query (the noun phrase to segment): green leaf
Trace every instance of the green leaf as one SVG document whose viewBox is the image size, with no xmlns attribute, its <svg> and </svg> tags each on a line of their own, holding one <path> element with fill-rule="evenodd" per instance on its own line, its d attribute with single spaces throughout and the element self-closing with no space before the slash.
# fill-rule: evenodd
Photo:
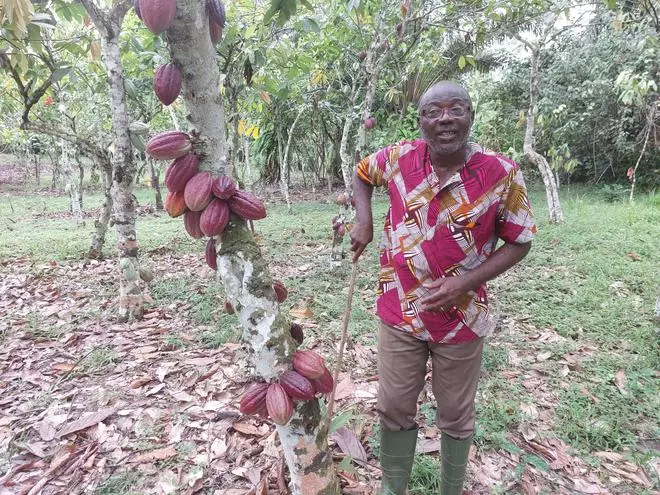
<svg viewBox="0 0 660 495">
<path fill-rule="evenodd" d="M 70 73 L 72 69 L 70 66 L 65 66 L 67 67 L 63 67 L 59 68 L 52 73 L 51 78 L 52 83 L 54 84 Z"/>
<path fill-rule="evenodd" d="M 329 429 L 329 434 L 334 432 L 341 427 L 346 425 L 353 415 L 351 410 L 348 410 L 334 416 L 331 421 Z"/>
<path fill-rule="evenodd" d="M 462 71 L 466 65 L 466 60 L 464 56 L 462 54 L 459 58 L 458 62 L 458 66 Z"/>
<path fill-rule="evenodd" d="M 320 28 L 316 21 L 312 18 L 308 17 L 305 17 L 302 22 L 302 25 L 305 32 L 320 32 Z"/>
<path fill-rule="evenodd" d="M 306 7 L 307 9 L 312 10 L 313 10 L 313 5 L 309 2 L 306 0 L 300 0 L 300 4 Z"/>
</svg>

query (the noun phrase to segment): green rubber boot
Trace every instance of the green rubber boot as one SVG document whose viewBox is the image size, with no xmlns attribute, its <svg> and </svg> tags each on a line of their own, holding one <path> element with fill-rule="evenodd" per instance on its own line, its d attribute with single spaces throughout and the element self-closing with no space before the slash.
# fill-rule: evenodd
<svg viewBox="0 0 660 495">
<path fill-rule="evenodd" d="M 472 437 L 462 440 L 456 439 L 442 432 L 441 441 L 441 464 L 442 474 L 441 495 L 461 495 L 465 478 L 469 453 L 472 442 Z"/>
<path fill-rule="evenodd" d="M 417 438 L 417 428 L 411 430 L 399 431 L 393 431 L 381 428 L 380 460 L 382 469 L 382 483 L 379 495 L 405 495 L 413 463 Z"/>
</svg>

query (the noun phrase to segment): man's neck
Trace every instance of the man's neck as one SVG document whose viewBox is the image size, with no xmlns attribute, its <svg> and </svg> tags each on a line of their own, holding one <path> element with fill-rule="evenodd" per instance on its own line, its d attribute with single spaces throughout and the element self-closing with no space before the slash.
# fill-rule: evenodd
<svg viewBox="0 0 660 495">
<path fill-rule="evenodd" d="M 466 142 L 466 145 L 454 153 L 449 155 L 434 153 L 434 151 L 430 149 L 429 150 L 431 165 L 438 175 L 443 174 L 443 175 L 451 172 L 455 172 L 463 167 L 469 155 L 469 146 Z"/>
</svg>

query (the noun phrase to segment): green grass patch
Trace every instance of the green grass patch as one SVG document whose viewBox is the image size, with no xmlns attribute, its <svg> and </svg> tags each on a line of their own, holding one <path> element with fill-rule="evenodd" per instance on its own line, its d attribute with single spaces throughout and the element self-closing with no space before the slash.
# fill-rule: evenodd
<svg viewBox="0 0 660 495">
<path fill-rule="evenodd" d="M 441 470 L 439 460 L 432 456 L 428 455 L 417 455 L 415 459 L 408 486 L 411 495 L 435 495 L 440 493 L 441 481 Z"/>
<path fill-rule="evenodd" d="M 143 477 L 142 474 L 136 471 L 128 470 L 113 475 L 108 478 L 99 485 L 94 492 L 95 495 L 129 495 L 134 494 L 136 495 L 142 492 L 131 490 L 136 487 Z"/>
</svg>

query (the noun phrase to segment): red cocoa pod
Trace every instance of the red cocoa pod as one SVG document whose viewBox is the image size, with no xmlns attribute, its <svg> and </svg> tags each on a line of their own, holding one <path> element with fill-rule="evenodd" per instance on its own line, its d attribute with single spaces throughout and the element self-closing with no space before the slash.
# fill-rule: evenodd
<svg viewBox="0 0 660 495">
<path fill-rule="evenodd" d="M 139 9 L 143 21 L 149 30 L 158 35 L 167 30 L 171 25 L 176 13 L 176 0 L 139 0 Z"/>
<path fill-rule="evenodd" d="M 316 379 L 310 379 L 310 382 L 314 388 L 316 392 L 324 394 L 331 393 L 334 387 L 334 381 L 332 375 L 328 369 L 324 365 L 324 371 L 321 377 Z"/>
<path fill-rule="evenodd" d="M 339 222 L 334 222 L 332 228 L 334 231 L 338 231 L 339 227 L 343 224 Z"/>
<path fill-rule="evenodd" d="M 183 216 L 185 229 L 190 236 L 196 239 L 204 238 L 204 235 L 200 227 L 200 222 L 201 212 L 197 211 L 186 211 Z"/>
<path fill-rule="evenodd" d="M 360 61 L 364 61 L 365 60 L 367 56 L 367 52 L 365 50 L 361 50 L 363 51 L 358 52 L 357 57 Z"/>
<path fill-rule="evenodd" d="M 345 236 L 346 230 L 345 226 L 346 225 L 342 224 L 338 226 L 337 231 L 337 235 L 341 237 Z"/>
<path fill-rule="evenodd" d="M 202 213 L 200 220 L 200 227 L 203 233 L 208 236 L 214 236 L 223 232 L 228 224 L 230 217 L 230 210 L 226 201 L 215 198 L 214 197 Z"/>
<path fill-rule="evenodd" d="M 254 195 L 246 191 L 238 190 L 235 194 L 228 199 L 231 210 L 239 216 L 247 220 L 259 220 L 266 217 L 266 211 L 264 203 Z"/>
<path fill-rule="evenodd" d="M 266 395 L 266 403 L 268 414 L 275 423 L 279 425 L 284 425 L 288 423 L 293 414 L 293 402 L 282 386 L 278 383 L 274 383 L 269 385 Z"/>
<path fill-rule="evenodd" d="M 217 272 L 217 259 L 216 242 L 214 238 L 210 238 L 207 242 L 205 250 L 205 259 L 208 266 Z"/>
<path fill-rule="evenodd" d="M 225 301 L 224 306 L 224 307 L 226 313 L 231 315 L 235 313 L 235 310 L 233 306 L 229 301 Z"/>
<path fill-rule="evenodd" d="M 212 194 L 221 199 L 228 199 L 234 195 L 237 191 L 236 185 L 230 177 L 225 175 L 221 175 L 214 180 L 212 188 Z"/>
<path fill-rule="evenodd" d="M 301 325 L 297 323 L 293 322 L 291 323 L 290 332 L 292 337 L 299 345 L 303 343 L 304 337 L 304 333 Z"/>
<path fill-rule="evenodd" d="M 222 28 L 225 26 L 226 18 L 226 14 L 225 7 L 222 0 L 207 0 L 207 7 L 209 19 L 213 21 L 217 24 Z"/>
<path fill-rule="evenodd" d="M 266 383 L 253 383 L 246 391 L 240 401 L 239 410 L 244 414 L 256 414 L 262 411 L 266 405 L 266 395 L 270 385 Z"/>
<path fill-rule="evenodd" d="M 175 192 L 184 191 L 186 185 L 191 178 L 198 173 L 199 159 L 194 153 L 189 153 L 179 158 L 178 158 L 171 163 L 166 170 L 164 182 L 169 191 Z"/>
<path fill-rule="evenodd" d="M 218 24 L 212 20 L 209 20 L 209 32 L 211 40 L 214 45 L 219 41 L 222 36 L 223 28 Z"/>
<path fill-rule="evenodd" d="M 179 95 L 181 90 L 182 78 L 181 72 L 177 66 L 173 63 L 169 63 L 159 66 L 155 73 L 153 83 L 154 92 L 163 105 L 167 106 L 174 102 Z"/>
<path fill-rule="evenodd" d="M 191 211 L 202 211 L 210 202 L 212 198 L 211 190 L 213 182 L 213 178 L 208 170 L 197 174 L 188 181 L 184 189 L 184 196 L 186 204 Z"/>
<path fill-rule="evenodd" d="M 288 370 L 283 372 L 280 376 L 279 382 L 289 396 L 290 397 L 295 400 L 300 400 L 304 401 L 313 399 L 315 394 L 315 390 L 309 380 L 293 370 Z"/>
<path fill-rule="evenodd" d="M 313 351 L 309 350 L 298 350 L 294 355 L 292 362 L 293 369 L 308 379 L 318 379 L 323 375 L 325 367 L 323 358 Z"/>
<path fill-rule="evenodd" d="M 166 210 L 170 217 L 175 218 L 184 214 L 188 209 L 185 203 L 183 192 L 177 192 L 169 191 L 166 196 L 164 206 Z"/>
<path fill-rule="evenodd" d="M 363 123 L 365 129 L 369 130 L 375 127 L 376 125 L 376 119 L 372 117 L 368 117 L 370 118 L 365 119 Z"/>
<path fill-rule="evenodd" d="M 159 160 L 166 160 L 179 158 L 187 154 L 192 148 L 190 138 L 186 133 L 178 131 L 165 131 L 154 136 L 147 142 L 146 152 L 153 158 Z"/>
<path fill-rule="evenodd" d="M 273 280 L 273 288 L 276 294 L 276 298 L 278 303 L 282 303 L 287 299 L 288 295 L 288 291 L 285 286 L 282 282 L 278 280 Z"/>
</svg>

